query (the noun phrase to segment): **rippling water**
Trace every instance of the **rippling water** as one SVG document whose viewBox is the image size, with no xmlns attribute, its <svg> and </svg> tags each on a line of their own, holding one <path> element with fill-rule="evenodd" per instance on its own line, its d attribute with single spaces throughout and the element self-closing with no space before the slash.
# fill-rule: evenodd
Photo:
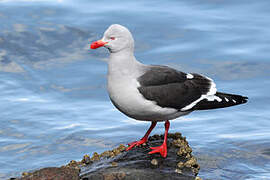
<svg viewBox="0 0 270 180">
<path fill-rule="evenodd" d="M 106 60 L 108 53 L 105 49 L 89 50 L 89 43 L 102 37 L 104 31 L 110 24 L 117 23 L 127 26 L 133 32 L 136 43 L 136 56 L 142 63 L 167 65 L 186 72 L 199 72 L 214 78 L 220 91 L 245 95 L 249 97 L 249 104 L 216 110 L 196 112 L 172 121 L 171 132 L 180 131 L 188 139 L 201 166 L 199 176 L 205 179 L 270 179 L 270 128 L 270 94 L 270 60 L 270 2 L 266 0 L 256 1 L 242 0 L 236 1 L 230 0 L 168 1 L 109 1 L 101 0 L 97 2 L 84 0 L 76 1 L 59 0 L 55 1 L 20 1 L 0 0 L 0 127 L 0 179 L 18 175 L 23 171 L 48 166 L 59 166 L 73 159 L 80 159 L 84 154 L 95 151 L 101 152 L 122 143 L 126 143 L 142 137 L 149 125 L 147 122 L 139 122 L 128 118 L 116 110 L 110 102 L 106 90 Z M 161 122 L 153 133 L 163 133 L 163 126 Z"/>
</svg>

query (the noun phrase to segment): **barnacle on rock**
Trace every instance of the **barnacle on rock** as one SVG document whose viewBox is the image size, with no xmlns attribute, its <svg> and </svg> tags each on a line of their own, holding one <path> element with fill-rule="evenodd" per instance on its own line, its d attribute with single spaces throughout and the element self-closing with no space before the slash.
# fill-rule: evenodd
<svg viewBox="0 0 270 180">
<path fill-rule="evenodd" d="M 96 152 L 94 152 L 93 155 L 90 160 L 93 161 L 99 161 L 100 159 L 100 155 Z"/>
<path fill-rule="evenodd" d="M 34 174 L 36 179 L 35 180 L 45 179 L 49 174 L 55 176 L 67 177 L 65 180 L 93 179 L 98 180 L 112 180 L 116 179 L 121 180 L 125 178 L 135 177 L 138 179 L 143 179 L 146 177 L 150 180 L 162 179 L 164 177 L 169 177 L 172 179 L 184 179 L 181 177 L 187 177 L 187 179 L 196 177 L 200 168 L 195 157 L 192 154 L 192 150 L 185 137 L 182 137 L 181 133 L 170 133 L 168 136 L 167 148 L 168 152 L 168 157 L 164 158 L 157 154 L 149 155 L 147 153 L 150 146 L 159 146 L 163 141 L 163 135 L 156 135 L 149 137 L 148 141 L 145 146 L 141 146 L 133 149 L 130 151 L 125 151 L 127 147 L 122 144 L 111 150 L 105 151 L 99 155 L 96 151 L 93 154 L 91 158 L 89 155 L 84 155 L 81 161 L 72 160 L 65 166 L 58 168 L 45 168 L 32 173 L 23 172 L 21 180 L 28 180 L 27 178 Z M 40 177 L 40 179 L 36 178 L 36 177 Z M 197 178 L 196 180 L 202 180 Z"/>
</svg>

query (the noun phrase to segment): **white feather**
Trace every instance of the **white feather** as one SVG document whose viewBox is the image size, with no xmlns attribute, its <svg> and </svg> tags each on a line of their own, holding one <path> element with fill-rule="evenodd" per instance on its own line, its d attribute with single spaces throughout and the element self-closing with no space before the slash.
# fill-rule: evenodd
<svg viewBox="0 0 270 180">
<path fill-rule="evenodd" d="M 196 104 L 204 99 L 207 99 L 209 101 L 213 101 L 218 100 L 216 101 L 221 102 L 222 100 L 222 99 L 215 95 L 217 91 L 216 86 L 216 85 L 211 78 L 209 78 L 205 76 L 204 77 L 211 81 L 211 83 L 209 91 L 205 94 L 201 95 L 201 97 L 194 101 L 190 104 L 182 108 L 181 111 L 185 111 L 189 110 L 195 106 Z"/>
</svg>

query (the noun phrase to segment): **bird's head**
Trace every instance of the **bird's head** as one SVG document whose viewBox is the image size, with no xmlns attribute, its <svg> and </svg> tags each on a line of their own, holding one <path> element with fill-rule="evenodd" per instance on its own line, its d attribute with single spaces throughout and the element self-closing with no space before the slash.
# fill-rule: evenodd
<svg viewBox="0 0 270 180">
<path fill-rule="evenodd" d="M 133 51 L 134 47 L 134 41 L 132 35 L 129 30 L 125 27 L 121 25 L 117 24 L 113 24 L 106 30 L 102 39 L 97 41 L 93 42 L 90 47 L 92 49 L 94 49 L 105 46 L 111 53 L 115 53 L 124 50 L 129 50 Z"/>
</svg>

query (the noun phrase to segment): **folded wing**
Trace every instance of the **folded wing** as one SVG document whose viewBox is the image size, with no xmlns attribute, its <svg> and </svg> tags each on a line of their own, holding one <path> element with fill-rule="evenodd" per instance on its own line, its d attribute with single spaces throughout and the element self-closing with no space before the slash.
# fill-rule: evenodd
<svg viewBox="0 0 270 180">
<path fill-rule="evenodd" d="M 150 100 L 156 102 L 159 106 L 163 107 L 172 108 L 176 109 L 180 111 L 186 111 L 199 110 L 219 108 L 226 107 L 239 104 L 246 102 L 245 97 L 237 95 L 233 95 L 222 93 L 217 93 L 216 86 L 214 82 L 209 78 L 205 76 L 198 74 L 193 73 L 191 74 L 187 74 L 165 66 L 151 66 L 149 70 L 140 77 L 138 79 L 140 86 L 138 89 L 145 99 Z"/>
</svg>

